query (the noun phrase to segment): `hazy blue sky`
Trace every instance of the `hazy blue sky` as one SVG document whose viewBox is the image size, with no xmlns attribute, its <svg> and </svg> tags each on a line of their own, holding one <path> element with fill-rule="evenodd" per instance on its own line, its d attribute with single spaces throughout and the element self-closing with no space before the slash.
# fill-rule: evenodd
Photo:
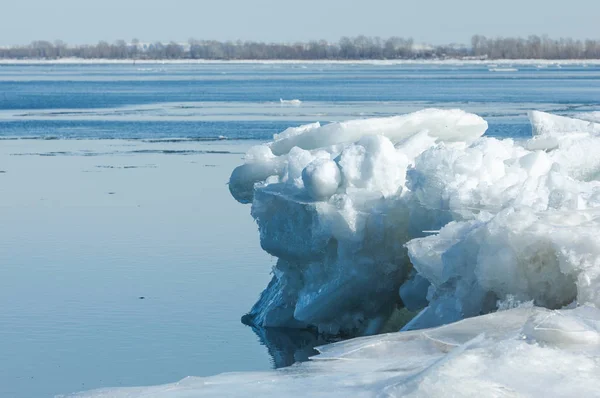
<svg viewBox="0 0 600 398">
<path fill-rule="evenodd" d="M 472 34 L 513 36 L 535 34 L 548 34 L 553 37 L 566 36 L 577 38 L 600 38 L 598 19 L 600 12 L 600 0 L 410 0 L 371 0 L 367 1 L 337 0 L 194 0 L 8 0 L 1 7 L 3 17 L 0 26 L 0 45 L 28 43 L 36 39 L 54 40 L 61 39 L 71 43 L 94 43 L 100 40 L 113 41 L 119 39 L 129 40 L 135 37 L 143 41 L 185 41 L 190 37 L 222 40 L 239 39 L 270 41 L 290 41 L 316 39 L 336 40 L 343 35 L 398 36 L 411 37 L 420 42 L 441 43 L 457 42 L 468 43 Z"/>
</svg>

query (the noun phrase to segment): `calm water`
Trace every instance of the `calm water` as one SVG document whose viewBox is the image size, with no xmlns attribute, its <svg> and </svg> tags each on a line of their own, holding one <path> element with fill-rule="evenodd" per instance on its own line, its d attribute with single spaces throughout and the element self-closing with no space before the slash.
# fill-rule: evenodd
<svg viewBox="0 0 600 398">
<path fill-rule="evenodd" d="M 106 386 L 160 384 L 175 381 L 189 375 L 209 375 L 225 371 L 258 370 L 290 364 L 311 354 L 311 346 L 322 343 L 309 334 L 250 330 L 238 321 L 268 282 L 272 258 L 260 251 L 257 230 L 249 215 L 249 207 L 237 204 L 229 195 L 226 184 L 230 172 L 249 146 L 295 124 L 402 113 L 426 107 L 459 107 L 480 114 L 490 122 L 489 134 L 501 137 L 524 137 L 530 134 L 526 110 L 539 109 L 564 114 L 600 110 L 600 67 L 518 67 L 518 72 L 490 72 L 487 66 L 247 65 L 210 65 L 126 65 L 0 66 L 0 348 L 0 397 L 48 396 Z M 301 99 L 301 106 L 280 103 L 280 99 Z"/>
</svg>

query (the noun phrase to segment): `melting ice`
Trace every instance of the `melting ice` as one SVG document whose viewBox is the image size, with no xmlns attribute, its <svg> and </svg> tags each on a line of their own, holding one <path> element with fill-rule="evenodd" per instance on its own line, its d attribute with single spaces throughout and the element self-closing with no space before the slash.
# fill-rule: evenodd
<svg viewBox="0 0 600 398">
<path fill-rule="evenodd" d="M 263 373 L 228 374 L 207 378 L 189 378 L 170 386 L 93 392 L 88 396 L 162 396 L 259 395 L 396 396 L 540 396 L 599 396 L 595 387 L 600 381 L 600 198 L 600 123 L 531 111 L 533 138 L 521 142 L 484 137 L 488 123 L 478 116 L 458 110 L 427 109 L 407 115 L 320 125 L 316 123 L 289 129 L 275 136 L 273 141 L 250 149 L 243 164 L 233 171 L 229 185 L 232 195 L 241 203 L 252 203 L 251 212 L 258 225 L 262 248 L 278 258 L 270 283 L 243 321 L 258 328 L 279 327 L 316 330 L 325 335 L 364 336 L 402 328 L 401 332 L 359 338 L 323 347 L 315 360 L 285 369 Z"/>
</svg>

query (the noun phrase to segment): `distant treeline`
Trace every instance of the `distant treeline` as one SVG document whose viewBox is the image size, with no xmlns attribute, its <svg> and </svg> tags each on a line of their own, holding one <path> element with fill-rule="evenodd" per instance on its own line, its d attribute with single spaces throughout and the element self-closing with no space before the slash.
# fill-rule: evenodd
<svg viewBox="0 0 600 398">
<path fill-rule="evenodd" d="M 350 60 L 373 59 L 433 59 L 473 57 L 483 59 L 600 59 L 600 40 L 552 39 L 546 36 L 530 36 L 526 38 L 489 38 L 479 35 L 472 36 L 471 47 L 457 44 L 432 46 L 415 44 L 412 38 L 393 37 L 385 39 L 362 36 L 352 37 L 345 37 L 334 43 L 323 40 L 289 44 L 245 41 L 227 42 L 191 39 L 186 43 L 142 43 L 135 39 L 129 43 L 120 40 L 112 44 L 102 41 L 95 45 L 84 45 L 70 46 L 61 41 L 35 41 L 28 45 L 0 49 L 0 58 L 9 59 L 56 59 L 70 57 L 88 59 L 189 59 L 234 60 L 250 59 L 263 60 L 269 59 L 290 60 Z"/>
</svg>

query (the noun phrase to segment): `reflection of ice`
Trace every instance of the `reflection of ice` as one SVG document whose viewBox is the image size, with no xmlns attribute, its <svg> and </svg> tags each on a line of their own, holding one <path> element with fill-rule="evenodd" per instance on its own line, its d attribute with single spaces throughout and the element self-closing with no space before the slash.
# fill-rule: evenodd
<svg viewBox="0 0 600 398">
<path fill-rule="evenodd" d="M 279 368 L 290 366 L 298 362 L 304 362 L 318 353 L 314 348 L 336 341 L 331 339 L 327 339 L 323 336 L 312 330 L 302 329 L 276 328 L 264 328 L 252 326 L 252 329 L 259 338 L 261 343 L 266 346 L 269 353 L 272 358 L 274 367 Z"/>
</svg>

